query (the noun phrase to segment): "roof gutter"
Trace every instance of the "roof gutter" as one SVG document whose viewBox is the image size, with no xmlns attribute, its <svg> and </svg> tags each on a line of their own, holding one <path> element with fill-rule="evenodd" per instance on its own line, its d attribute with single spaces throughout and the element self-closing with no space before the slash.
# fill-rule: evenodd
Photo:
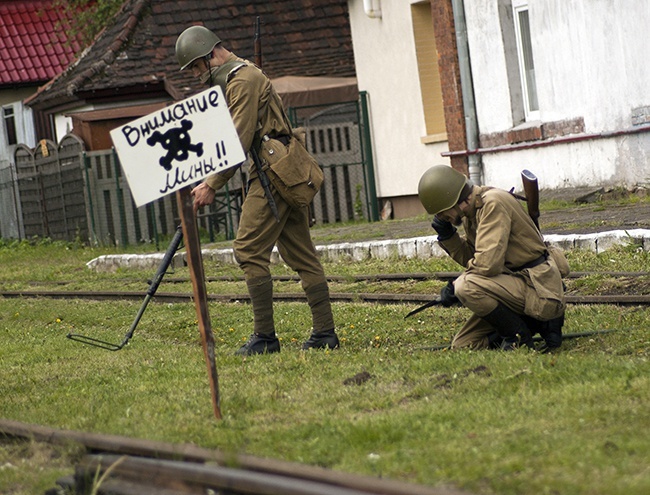
<svg viewBox="0 0 650 495">
<path fill-rule="evenodd" d="M 363 0 L 364 7 L 364 11 L 366 15 L 370 18 L 381 18 L 382 16 L 381 9 L 380 0 Z"/>
<path fill-rule="evenodd" d="M 478 148 L 479 136 L 472 77 L 466 21 L 464 7 L 464 0 L 452 0 L 452 6 L 455 29 L 459 63 L 460 80 L 461 86 L 466 133 L 466 144 L 468 149 L 472 150 Z M 468 157 L 468 164 L 469 178 L 477 185 L 482 185 L 482 165 L 480 155 L 471 153 Z"/>
</svg>

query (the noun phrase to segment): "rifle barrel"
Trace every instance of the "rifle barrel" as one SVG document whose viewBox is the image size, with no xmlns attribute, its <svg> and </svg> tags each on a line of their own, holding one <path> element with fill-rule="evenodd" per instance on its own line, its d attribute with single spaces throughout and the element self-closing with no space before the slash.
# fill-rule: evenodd
<svg viewBox="0 0 650 495">
<path fill-rule="evenodd" d="M 261 43 L 260 20 L 260 16 L 257 16 L 255 24 L 254 45 L 254 54 L 255 64 L 260 68 L 262 68 L 262 48 Z"/>
</svg>

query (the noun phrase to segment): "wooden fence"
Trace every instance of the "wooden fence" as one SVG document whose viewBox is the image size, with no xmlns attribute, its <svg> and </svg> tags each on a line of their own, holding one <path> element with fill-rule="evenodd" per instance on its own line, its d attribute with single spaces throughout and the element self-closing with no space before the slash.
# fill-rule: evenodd
<svg viewBox="0 0 650 495">
<path fill-rule="evenodd" d="M 14 153 L 22 218 L 23 233 L 26 238 L 37 237 L 47 237 L 58 240 L 87 239 L 88 234 L 84 192 L 84 185 L 80 163 L 83 145 L 77 136 L 67 135 L 58 146 L 50 141 L 44 140 L 33 150 L 23 145 L 19 145 Z"/>
<path fill-rule="evenodd" d="M 56 240 L 78 241 L 102 245 L 127 245 L 145 242 L 158 242 L 159 236 L 171 236 L 180 222 L 175 195 L 169 195 L 137 209 L 114 150 L 86 152 L 82 141 L 75 135 L 67 134 L 58 145 L 45 139 L 33 149 L 19 144 L 14 154 L 15 174 L 9 168 L 0 170 L 0 191 L 18 191 L 12 195 L 14 208 L 9 198 L 0 202 L 0 212 L 5 220 L 0 226 L 13 225 L 8 216 L 14 217 L 17 228 L 2 228 L 1 236 L 25 238 L 46 237 Z M 356 220 L 374 220 L 368 205 L 377 198 L 370 198 L 369 180 L 363 156 L 363 140 L 357 102 L 350 102 L 331 107 L 306 107 L 292 113 L 294 123 L 307 129 L 307 146 L 324 170 L 325 183 L 311 205 L 315 223 L 332 223 Z M 213 242 L 218 235 L 231 240 L 236 234 L 246 178 L 243 173 L 237 173 L 224 190 L 218 193 L 215 203 L 199 212 L 199 227 L 205 230 Z"/>
<path fill-rule="evenodd" d="M 4 169 L 0 179 L 0 189 L 11 191 L 17 189 L 17 208 L 9 211 L 9 205 L 0 204 L 4 213 L 10 212 L 21 227 L 6 237 L 32 238 L 36 237 L 70 241 L 77 240 L 97 245 L 126 245 L 147 242 L 158 242 L 160 236 L 171 236 L 180 222 L 174 195 L 170 195 L 137 209 L 114 149 L 85 153 L 83 143 L 76 135 L 69 134 L 58 145 L 45 139 L 34 149 L 19 144 L 15 152 L 15 178 L 11 173 L 11 168 Z M 241 205 L 241 178 L 235 176 L 225 191 L 219 193 L 214 204 L 199 211 L 199 226 L 205 229 L 212 241 L 220 234 L 227 239 L 234 239 Z"/>
<path fill-rule="evenodd" d="M 117 155 L 114 150 L 83 153 L 86 187 L 88 200 L 87 205 L 91 228 L 91 241 L 104 245 L 109 244 L 124 245 L 157 240 L 160 235 L 172 236 L 180 222 L 175 194 L 169 195 L 139 208 L 135 206 L 127 181 L 122 172 Z M 237 228 L 241 205 L 241 178 L 237 174 L 231 181 L 225 191 L 220 191 L 214 204 L 204 208 L 198 214 L 199 227 L 205 229 L 212 241 L 221 233 L 226 239 L 232 239 Z"/>
<path fill-rule="evenodd" d="M 10 239 L 23 238 L 22 224 L 18 219 L 22 217 L 18 197 L 18 188 L 15 170 L 15 166 L 9 162 L 0 161 L 0 238 Z"/>
</svg>

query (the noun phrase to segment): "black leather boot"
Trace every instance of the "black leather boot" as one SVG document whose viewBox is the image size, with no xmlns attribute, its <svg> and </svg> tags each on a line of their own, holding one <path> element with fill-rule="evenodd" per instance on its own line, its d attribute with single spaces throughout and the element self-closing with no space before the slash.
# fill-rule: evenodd
<svg viewBox="0 0 650 495">
<path fill-rule="evenodd" d="M 564 313 L 560 317 L 547 321 L 538 320 L 525 315 L 524 319 L 532 334 L 539 333 L 544 342 L 538 347 L 538 351 L 543 353 L 552 352 L 558 349 L 562 343 L 562 329 L 564 322 Z"/>
<path fill-rule="evenodd" d="M 488 349 L 493 350 L 498 349 L 496 350 L 501 349 L 501 345 L 502 345 L 504 340 L 502 336 L 497 332 L 496 331 L 488 335 Z"/>
<path fill-rule="evenodd" d="M 254 278 L 246 280 L 253 309 L 254 321 L 254 332 L 243 346 L 234 353 L 238 355 L 250 355 L 280 352 L 280 344 L 275 333 L 273 314 L 273 284 L 271 276 Z"/>
<path fill-rule="evenodd" d="M 270 335 L 266 334 L 252 334 L 246 343 L 235 352 L 236 355 L 251 356 L 249 355 L 266 354 L 280 352 L 280 344 L 275 334 Z"/>
<path fill-rule="evenodd" d="M 305 290 L 309 307 L 312 313 L 313 326 L 312 333 L 308 340 L 303 343 L 302 349 L 307 350 L 312 348 L 319 349 L 325 348 L 334 349 L 339 347 L 340 343 L 337 335 L 336 335 L 327 281 L 310 287 Z"/>
<path fill-rule="evenodd" d="M 521 347 L 526 347 L 533 348 L 533 342 L 531 333 L 522 317 L 500 302 L 495 309 L 487 315 L 483 316 L 482 319 L 488 322 L 503 338 L 501 349 L 507 351 L 514 350 Z"/>
<path fill-rule="evenodd" d="M 334 349 L 338 348 L 340 344 L 338 337 L 333 328 L 332 330 L 317 332 L 319 333 L 313 332 L 307 341 L 304 342 L 302 346 L 302 350 L 315 349 L 321 349 L 325 348 Z"/>
<path fill-rule="evenodd" d="M 540 347 L 540 352 L 552 352 L 560 348 L 562 341 L 562 329 L 564 322 L 564 313 L 559 317 L 545 322 L 542 328 L 539 332 L 545 343 Z"/>
</svg>

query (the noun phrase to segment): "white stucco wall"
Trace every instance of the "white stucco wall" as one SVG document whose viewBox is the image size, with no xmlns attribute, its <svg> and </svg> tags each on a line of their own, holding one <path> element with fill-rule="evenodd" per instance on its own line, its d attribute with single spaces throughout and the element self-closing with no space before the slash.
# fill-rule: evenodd
<svg viewBox="0 0 650 495">
<path fill-rule="evenodd" d="M 646 33 L 650 22 L 650 2 L 646 0 L 595 0 L 587 2 L 568 2 L 556 0 L 529 0 L 529 16 L 539 102 L 541 123 L 584 118 L 585 134 L 617 133 L 633 128 L 632 109 L 650 106 L 650 44 Z M 506 188 L 520 184 L 519 169 L 529 168 L 536 173 L 543 187 L 552 188 L 593 185 L 624 185 L 629 186 L 650 181 L 650 132 L 615 137 L 606 137 L 568 144 L 510 152 L 483 155 L 485 183 Z M 481 133 L 507 132 L 513 125 L 511 101 L 507 78 L 503 39 L 496 2 L 492 0 L 472 0 L 465 3 L 477 113 Z"/>
<path fill-rule="evenodd" d="M 538 124 L 583 118 L 584 133 L 603 136 L 572 143 L 482 155 L 484 183 L 508 189 L 521 186 L 520 171 L 527 167 L 536 174 L 544 188 L 614 185 L 631 186 L 650 183 L 650 132 L 624 134 L 645 124 L 632 123 L 632 110 L 647 107 L 650 115 L 650 44 L 646 33 L 650 22 L 650 0 L 594 0 L 576 2 L 555 0 L 529 0 L 529 13 L 540 113 Z M 369 93 L 378 196 L 416 195 L 419 177 L 432 164 L 449 162 L 439 155 L 447 149 L 447 143 L 426 146 L 419 140 L 425 133 L 410 7 L 414 0 L 374 0 L 381 8 L 382 18 L 370 18 L 364 13 L 363 0 L 349 0 L 350 18 L 359 88 Z M 481 134 L 503 133 L 522 123 L 513 121 L 512 97 L 508 79 L 506 49 L 498 5 L 510 5 L 508 0 L 464 0 L 478 123 Z"/>
<path fill-rule="evenodd" d="M 384 0 L 380 2 L 382 18 L 370 18 L 365 14 L 362 0 L 350 0 L 349 5 L 352 37 L 359 90 L 368 92 L 378 197 L 389 197 L 417 194 L 417 185 L 423 172 L 434 164 L 449 164 L 448 159 L 441 157 L 440 153 L 447 150 L 447 143 L 422 144 L 421 138 L 426 135 L 426 130 L 420 90 L 410 5 L 417 2 L 406 0 Z"/>
<path fill-rule="evenodd" d="M 71 132 L 72 128 L 72 119 L 62 114 L 57 114 L 54 118 L 54 123 L 56 134 L 56 138 L 57 142 L 61 140 L 66 135 Z"/>
</svg>

